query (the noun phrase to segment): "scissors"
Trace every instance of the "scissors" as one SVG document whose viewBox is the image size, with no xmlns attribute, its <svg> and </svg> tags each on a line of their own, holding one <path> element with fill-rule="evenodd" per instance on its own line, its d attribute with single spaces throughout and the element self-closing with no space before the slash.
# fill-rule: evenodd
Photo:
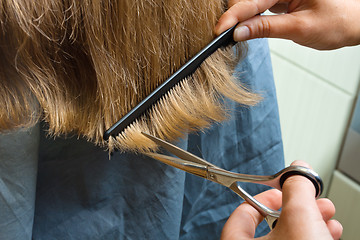
<svg viewBox="0 0 360 240">
<path fill-rule="evenodd" d="M 264 217 L 268 224 L 271 230 L 274 228 L 280 215 L 280 211 L 271 209 L 261 203 L 254 198 L 239 185 L 239 182 L 248 182 L 266 185 L 277 189 L 281 190 L 283 184 L 288 177 L 296 175 L 300 175 L 309 179 L 314 185 L 316 192 L 315 197 L 317 198 L 321 195 L 323 188 L 323 184 L 319 175 L 314 171 L 308 168 L 300 166 L 292 166 L 285 168 L 274 175 L 264 176 L 252 175 L 236 173 L 225 170 L 172 144 L 142 131 L 142 134 L 178 158 L 153 152 L 145 154 L 166 164 L 177 168 L 200 177 L 204 178 L 222 185 L 230 189 L 252 206 Z"/>
</svg>

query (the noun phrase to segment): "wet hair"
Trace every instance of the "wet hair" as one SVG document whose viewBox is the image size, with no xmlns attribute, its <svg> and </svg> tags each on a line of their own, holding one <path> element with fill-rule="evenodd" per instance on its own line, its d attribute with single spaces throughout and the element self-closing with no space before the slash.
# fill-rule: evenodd
<svg viewBox="0 0 360 240">
<path fill-rule="evenodd" d="M 19 0 L 0 0 L 0 100 L 2 104 L 0 111 L 0 131 L 5 132 L 9 130 L 31 126 L 40 120 L 47 122 L 49 134 L 54 136 L 74 134 L 85 137 L 90 141 L 110 149 L 117 148 L 123 150 L 144 151 L 154 147 L 150 141 L 141 135 L 139 131 L 146 131 L 167 140 L 173 140 L 190 131 L 202 129 L 214 122 L 225 120 L 226 113 L 223 98 L 227 97 L 245 105 L 253 105 L 259 98 L 233 79 L 232 72 L 236 57 L 232 49 L 219 50 L 206 60 L 194 74 L 177 85 L 142 118 L 135 122 L 117 137 L 111 137 L 108 142 L 102 139 L 103 133 L 196 53 L 214 38 L 213 29 L 217 20 L 225 8 L 225 0 L 143 0 L 139 1 L 127 0 L 98 1 L 86 0 L 64 0 L 60 1 L 42 0 L 33 1 Z M 246 48 L 242 44 L 236 53 L 242 54 Z"/>
</svg>

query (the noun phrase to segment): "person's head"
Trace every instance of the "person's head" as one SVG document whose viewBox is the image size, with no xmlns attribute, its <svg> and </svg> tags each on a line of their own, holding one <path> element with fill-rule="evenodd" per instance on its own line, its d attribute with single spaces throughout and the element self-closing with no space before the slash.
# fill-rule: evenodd
<svg viewBox="0 0 360 240">
<path fill-rule="evenodd" d="M 139 130 L 148 131 L 163 138 L 171 140 L 179 137 L 190 130 L 201 129 L 216 121 L 224 120 L 223 94 L 246 105 L 256 102 L 256 96 L 243 89 L 240 85 L 233 82 L 232 75 L 233 59 L 231 50 L 219 50 L 200 67 L 191 78 L 185 80 L 176 87 L 143 118 L 126 130 L 124 134 L 105 143 L 102 138 L 103 133 L 198 51 L 214 38 L 213 28 L 224 9 L 226 1 L 212 0 L 178 0 L 174 1 L 154 0 L 135 1 L 131 0 L 100 1 L 84 0 L 80 1 L 74 0 L 53 1 L 49 0 L 26 1 L 1 0 L 0 5 L 0 51 L 1 55 L 0 74 L 0 100 L 4 106 L 0 109 L 0 129 L 4 131 L 20 127 L 31 126 L 40 119 L 48 123 L 49 133 L 54 135 L 69 134 L 77 134 L 103 146 L 136 150 L 147 149 L 152 143 L 140 135 Z"/>
</svg>

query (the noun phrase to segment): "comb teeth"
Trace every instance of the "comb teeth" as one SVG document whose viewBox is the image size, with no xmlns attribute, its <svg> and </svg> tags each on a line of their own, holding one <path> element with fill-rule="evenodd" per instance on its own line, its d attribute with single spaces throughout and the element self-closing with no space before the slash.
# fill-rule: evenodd
<svg viewBox="0 0 360 240">
<path fill-rule="evenodd" d="M 136 119 L 115 137 L 110 137 L 109 146 L 110 151 L 114 148 L 118 148 L 123 151 L 146 152 L 156 150 L 157 146 L 140 132 L 146 132 L 165 140 L 169 141 L 173 141 L 181 137 L 189 131 L 200 130 L 210 126 L 214 122 L 219 122 L 227 118 L 224 95 L 229 95 L 229 97 L 243 104 L 255 103 L 256 95 L 252 94 L 245 90 L 237 83 L 233 79 L 229 65 L 221 56 L 224 54 L 225 50 L 219 50 L 206 60 L 203 65 L 189 77 L 182 80 L 166 93 L 140 117 Z M 218 69 L 213 69 L 209 66 L 218 66 Z M 231 48 L 225 51 L 232 51 Z"/>
<path fill-rule="evenodd" d="M 152 134 L 171 141 L 183 136 L 184 133 L 206 127 L 215 120 L 219 121 L 224 119 L 224 115 L 219 106 L 216 99 L 212 98 L 206 97 L 208 91 L 201 86 L 188 79 L 184 79 L 181 84 L 177 85 L 172 89 L 147 111 L 147 113 L 134 121 L 115 137 L 116 147 L 122 150 L 134 150 L 142 152 L 150 151 L 157 146 L 151 143 L 148 138 L 141 134 L 142 131 L 151 133 Z M 192 106 L 186 106 L 186 102 L 191 102 L 190 99 L 195 99 L 195 95 L 201 104 L 195 104 Z"/>
<path fill-rule="evenodd" d="M 129 125 L 144 114 L 149 108 L 153 105 L 171 89 L 178 83 L 182 80 L 194 73 L 199 66 L 211 55 L 218 49 L 224 47 L 231 45 L 235 43 L 232 36 L 236 25 L 224 32 L 215 39 L 208 45 L 197 54 L 189 61 L 150 94 L 128 113 L 104 133 L 103 140 L 108 140 L 110 136 L 115 136 L 120 133 Z"/>
</svg>

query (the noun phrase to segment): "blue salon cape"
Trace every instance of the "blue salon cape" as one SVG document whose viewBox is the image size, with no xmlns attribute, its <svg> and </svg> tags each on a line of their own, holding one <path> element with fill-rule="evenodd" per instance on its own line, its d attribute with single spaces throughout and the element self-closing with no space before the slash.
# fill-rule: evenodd
<svg viewBox="0 0 360 240">
<path fill-rule="evenodd" d="M 37 240 L 110 239 L 219 239 L 223 225 L 231 213 L 243 200 L 228 189 L 212 182 L 185 173 L 181 171 L 140 155 L 116 152 L 110 159 L 107 152 L 82 139 L 72 138 L 47 138 L 40 124 L 32 128 L 0 136 L 0 240 L 15 240 L 32 239 Z M 273 174 L 283 167 L 283 154 L 277 104 L 268 47 L 266 40 L 251 40 L 249 46 L 248 56 L 237 66 L 235 74 L 240 74 L 241 81 L 254 91 L 262 95 L 263 101 L 254 107 L 242 107 L 229 101 L 231 112 L 229 120 L 221 124 L 217 124 L 204 132 L 190 135 L 185 139 L 179 141 L 178 145 L 223 168 L 236 172 L 252 174 Z M 254 195 L 266 189 L 263 185 L 243 184 L 243 188 Z M 257 230 L 260 235 L 268 231 L 266 224 L 262 224 Z"/>
</svg>

